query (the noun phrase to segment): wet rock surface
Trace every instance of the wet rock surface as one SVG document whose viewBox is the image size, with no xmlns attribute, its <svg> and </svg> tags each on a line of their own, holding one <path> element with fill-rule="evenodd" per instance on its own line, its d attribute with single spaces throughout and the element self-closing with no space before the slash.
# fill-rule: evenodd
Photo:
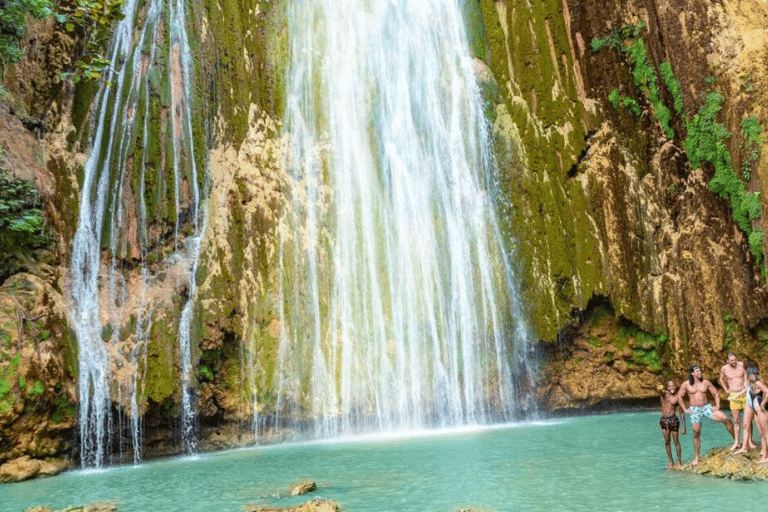
<svg viewBox="0 0 768 512">
<path fill-rule="evenodd" d="M 343 509 L 337 502 L 320 498 L 317 498 L 299 505 L 283 507 L 266 506 L 266 505 L 247 506 L 245 509 L 246 512 L 339 512 Z"/>
<path fill-rule="evenodd" d="M 734 480 L 755 481 L 768 481 L 768 464 L 760 464 L 759 450 L 754 450 L 745 454 L 734 454 L 729 451 L 729 447 L 719 447 L 711 450 L 702 458 L 698 466 L 693 466 L 692 462 L 686 463 L 681 471 Z"/>
<path fill-rule="evenodd" d="M 294 483 L 291 487 L 289 493 L 291 496 L 295 496 L 304 495 L 308 493 L 313 492 L 317 490 L 317 485 L 315 481 L 307 479 Z"/>
<path fill-rule="evenodd" d="M 48 506 L 34 507 L 25 509 L 25 512 L 116 512 L 118 509 L 116 504 L 112 503 L 108 503 L 96 503 L 79 506 L 68 507 L 64 509 L 55 510 Z"/>
<path fill-rule="evenodd" d="M 41 460 L 31 458 L 25 455 L 7 462 L 0 466 L 0 482 L 6 483 L 11 482 L 18 482 L 38 477 L 57 475 L 70 466 L 66 459 Z"/>
</svg>

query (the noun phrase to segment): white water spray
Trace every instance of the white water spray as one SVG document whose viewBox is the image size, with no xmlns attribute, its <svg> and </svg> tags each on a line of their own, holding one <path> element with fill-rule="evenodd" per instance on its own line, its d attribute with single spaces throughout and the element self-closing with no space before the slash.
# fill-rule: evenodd
<svg viewBox="0 0 768 512">
<path fill-rule="evenodd" d="M 150 0 L 143 4 L 137 0 L 126 0 L 123 9 L 124 19 L 118 21 L 111 46 L 109 71 L 97 97 L 94 132 L 90 154 L 84 168 L 78 227 L 73 241 L 71 279 L 72 312 L 70 318 L 78 340 L 80 454 L 82 467 L 99 467 L 106 462 L 111 436 L 111 386 L 116 382 L 115 366 L 131 373 L 123 384 L 131 391 L 128 403 L 134 460 L 141 458 L 141 427 L 138 392 L 140 359 L 146 355 L 146 344 L 152 305 L 145 302 L 148 277 L 145 262 L 146 251 L 155 240 L 150 241 L 145 193 L 150 92 L 158 60 L 164 60 L 168 73 L 165 81 L 171 83 L 172 111 L 170 117 L 172 145 L 175 180 L 173 184 L 177 219 L 187 210 L 194 228 L 193 239 L 199 239 L 200 198 L 191 124 L 189 101 L 191 59 L 182 4 L 177 1 Z M 136 208 L 137 234 L 128 243 L 137 241 L 141 255 L 141 297 L 138 311 L 124 311 L 120 305 L 129 297 L 124 277 L 119 268 L 118 251 L 126 245 L 124 220 L 127 216 L 126 205 Z M 117 333 L 131 313 L 136 314 L 135 345 L 115 358 Z M 189 358 L 188 333 L 180 333 L 185 398 L 188 392 Z M 199 244 L 193 241 L 190 253 L 189 276 L 190 300 L 194 293 L 194 274 Z M 186 399 L 182 416 L 182 431 L 187 437 L 194 412 Z M 163 44 L 165 24 L 170 26 L 170 55 L 163 57 L 158 46 Z M 181 205 L 183 170 L 191 191 L 186 205 Z M 129 195 L 131 174 L 140 176 L 136 201 Z M 138 159 L 134 148 L 137 138 L 145 143 Z M 101 240 L 106 225 L 110 239 Z M 109 247 L 109 253 L 101 254 L 104 246 Z M 179 224 L 177 220 L 174 234 L 178 236 Z M 184 444 L 194 446 L 193 442 L 185 438 Z M 113 333 L 103 340 L 102 332 Z M 188 328 L 188 321 L 179 328 Z M 102 283 L 108 283 L 106 293 Z M 123 398 L 118 390 L 117 399 Z"/>
<path fill-rule="evenodd" d="M 293 156 L 287 165 L 292 175 L 292 206 L 282 226 L 280 252 L 281 284 L 279 314 L 284 321 L 279 354 L 277 416 L 309 420 L 316 438 L 363 432 L 486 423 L 510 419 L 516 405 L 510 361 L 526 339 L 514 278 L 503 243 L 489 190 L 493 185 L 493 163 L 489 151 L 487 129 L 459 5 L 456 1 L 430 0 L 359 2 L 355 0 L 298 0 L 292 3 L 289 22 L 293 40 L 285 128 L 293 143 Z"/>
</svg>

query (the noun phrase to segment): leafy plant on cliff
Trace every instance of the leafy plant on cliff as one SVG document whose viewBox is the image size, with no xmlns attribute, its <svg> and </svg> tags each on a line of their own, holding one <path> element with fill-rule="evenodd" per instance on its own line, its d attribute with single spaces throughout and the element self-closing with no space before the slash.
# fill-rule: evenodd
<svg viewBox="0 0 768 512">
<path fill-rule="evenodd" d="M 628 325 L 622 325 L 619 330 L 619 340 L 626 340 L 629 338 L 634 338 L 634 345 L 632 348 L 632 356 L 630 360 L 630 364 L 645 366 L 650 370 L 656 372 L 661 370 L 661 364 L 660 351 L 669 338 L 663 333 L 655 335 L 643 331 L 633 324 Z"/>
<path fill-rule="evenodd" d="M 714 167 L 715 173 L 709 184 L 709 188 L 716 194 L 731 203 L 733 217 L 739 228 L 747 234 L 751 251 L 760 265 L 763 261 L 763 253 L 762 249 L 763 231 L 753 227 L 753 221 L 761 218 L 761 205 L 760 192 L 748 192 L 744 182 L 734 170 L 732 157 L 724 142 L 732 136 L 723 124 L 717 121 L 725 98 L 718 92 L 709 92 L 699 112 L 690 120 L 686 119 L 687 135 L 684 145 L 693 169 L 699 168 L 706 163 Z M 748 140 L 752 143 L 760 140 L 759 124 L 749 121 L 747 124 L 749 133 Z"/>
<path fill-rule="evenodd" d="M 757 117 L 744 118 L 741 123 L 745 153 L 740 176 L 733 170 L 733 158 L 725 142 L 732 136 L 725 126 L 717 121 L 725 98 L 718 91 L 711 91 L 706 95 L 704 103 L 692 120 L 683 115 L 687 135 L 683 143 L 693 169 L 701 168 L 705 164 L 711 165 L 715 172 L 709 184 L 710 189 L 720 197 L 729 201 L 735 222 L 747 236 L 750 249 L 765 274 L 763 248 L 764 230 L 754 227 L 754 221 L 761 219 L 761 204 L 760 193 L 747 191 L 746 186 L 751 178 L 752 166 L 759 158 L 762 145 L 761 128 Z M 640 35 L 645 25 L 641 23 L 634 26 L 627 26 L 604 37 L 592 40 L 592 50 L 596 52 L 606 48 L 617 49 L 632 66 L 633 83 L 645 96 L 653 108 L 654 114 L 668 138 L 674 138 L 674 132 L 669 125 L 673 116 L 670 109 L 664 105 L 659 92 L 657 75 L 649 63 L 643 41 Z M 679 114 L 684 114 L 679 84 L 668 61 L 658 65 L 661 76 L 674 101 L 674 108 Z M 620 95 L 618 89 L 612 89 L 608 101 L 617 109 Z M 711 86 L 716 80 L 707 76 L 704 83 Z M 623 105 L 630 106 L 625 100 Z"/>
<path fill-rule="evenodd" d="M 114 23 L 124 18 L 122 11 L 123 0 L 76 0 L 75 2 L 62 4 L 59 8 L 59 12 L 55 16 L 57 21 L 64 25 L 64 30 L 77 36 L 81 42 L 81 50 L 74 62 L 71 69 L 61 74 L 62 79 L 72 78 L 75 83 L 81 80 L 99 80 L 109 69 L 110 61 L 101 54 L 108 43 Z"/>
<path fill-rule="evenodd" d="M 31 182 L 11 176 L 7 171 L 0 169 L 0 283 L 13 272 L 31 251 L 49 246 L 52 240 L 44 221 L 40 208 L 41 198 L 36 188 Z"/>
<path fill-rule="evenodd" d="M 591 46 L 593 51 L 597 52 L 605 48 L 617 49 L 632 65 L 632 76 L 634 84 L 647 99 L 651 106 L 655 116 L 665 134 L 669 138 L 674 138 L 675 134 L 669 124 L 671 120 L 671 113 L 662 101 L 658 84 L 658 78 L 656 73 L 649 63 L 644 41 L 640 36 L 645 26 L 641 21 L 638 25 L 624 27 L 602 38 L 593 39 Z M 625 99 L 624 105 L 630 107 L 629 103 Z"/>
<path fill-rule="evenodd" d="M 15 397 L 11 392 L 16 380 L 16 373 L 21 359 L 21 355 L 17 353 L 5 368 L 0 370 L 0 411 L 7 412 L 12 407 L 15 402 Z"/>
<path fill-rule="evenodd" d="M 744 146 L 746 153 L 744 161 L 742 164 L 742 176 L 746 182 L 750 182 L 754 163 L 759 160 L 762 144 L 761 128 L 757 117 L 746 117 L 741 122 L 742 133 L 745 139 Z"/>
<path fill-rule="evenodd" d="M 26 19 L 27 14 L 39 19 L 51 16 L 53 5 L 50 0 L 0 0 L 0 64 L 15 63 L 21 58 L 21 51 L 19 43 L 26 33 L 27 28 Z"/>
<path fill-rule="evenodd" d="M 664 61 L 659 66 L 659 71 L 666 86 L 673 98 L 675 111 L 679 113 L 683 112 L 682 98 L 680 90 L 679 83 L 674 75 L 671 65 L 668 61 Z"/>
</svg>

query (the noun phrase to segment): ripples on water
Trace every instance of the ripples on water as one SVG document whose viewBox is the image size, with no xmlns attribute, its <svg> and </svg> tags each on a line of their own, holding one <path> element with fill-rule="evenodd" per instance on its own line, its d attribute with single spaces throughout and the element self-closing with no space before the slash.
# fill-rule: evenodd
<svg viewBox="0 0 768 512">
<path fill-rule="evenodd" d="M 339 501 L 346 511 L 417 511 L 450 512 L 469 506 L 498 511 L 574 511 L 717 510 L 766 503 L 768 485 L 727 481 L 663 470 L 667 462 L 655 413 L 634 413 L 444 431 L 409 432 L 329 441 L 249 448 L 98 470 L 74 471 L 52 478 L 0 486 L 0 511 L 20 511 L 32 505 L 51 505 L 56 508 L 110 499 L 118 503 L 120 512 L 151 511 L 241 511 L 244 504 L 292 505 L 308 498 L 258 499 L 284 490 L 299 479 L 315 478 L 320 490 L 314 494 Z M 722 425 L 704 423 L 702 451 L 727 443 L 729 438 Z M 682 438 L 684 461 L 693 457 L 691 432 Z"/>
</svg>

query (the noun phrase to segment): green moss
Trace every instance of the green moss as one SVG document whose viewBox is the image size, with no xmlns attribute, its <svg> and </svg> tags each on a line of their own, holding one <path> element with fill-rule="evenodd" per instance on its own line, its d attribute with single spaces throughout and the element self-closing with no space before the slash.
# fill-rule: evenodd
<svg viewBox="0 0 768 512">
<path fill-rule="evenodd" d="M 683 113 L 683 107 L 681 94 L 679 84 L 672 70 L 671 64 L 666 60 L 659 65 L 659 71 L 666 86 L 673 98 L 675 111 L 679 113 Z"/>
<path fill-rule="evenodd" d="M 77 409 L 75 405 L 70 403 L 62 396 L 56 396 L 53 400 L 53 404 L 55 408 L 51 416 L 51 419 L 54 424 L 60 423 L 66 419 L 74 417 L 77 413 Z"/>
<path fill-rule="evenodd" d="M 175 355 L 176 330 L 170 327 L 165 319 L 159 318 L 152 325 L 149 341 L 147 345 L 147 352 L 145 374 L 145 378 L 141 395 L 157 403 L 161 403 L 168 398 L 173 398 L 179 389 L 180 380 L 176 366 Z"/>
</svg>

